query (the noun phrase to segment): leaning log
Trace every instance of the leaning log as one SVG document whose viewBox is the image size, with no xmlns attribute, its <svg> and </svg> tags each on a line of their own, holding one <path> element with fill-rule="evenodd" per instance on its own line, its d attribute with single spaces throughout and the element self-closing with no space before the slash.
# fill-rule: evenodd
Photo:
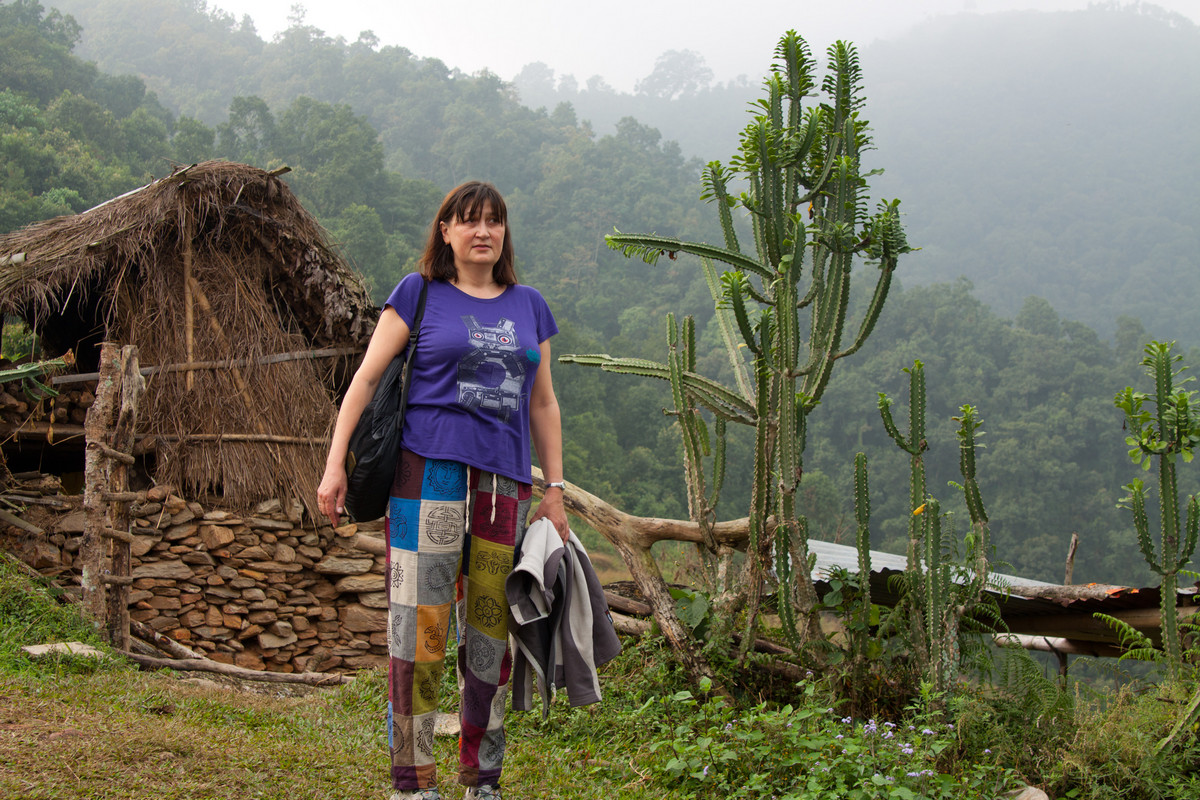
<svg viewBox="0 0 1200 800">
<path fill-rule="evenodd" d="M 318 686 L 326 686 L 344 684 L 352 681 L 354 677 L 333 673 L 286 673 L 252 670 L 203 658 L 169 659 L 151 657 L 128 651 L 121 651 L 122 655 L 140 665 L 158 669 L 165 669 L 208 672 L 226 675 L 243 680 L 280 683 L 297 683 Z"/>
</svg>

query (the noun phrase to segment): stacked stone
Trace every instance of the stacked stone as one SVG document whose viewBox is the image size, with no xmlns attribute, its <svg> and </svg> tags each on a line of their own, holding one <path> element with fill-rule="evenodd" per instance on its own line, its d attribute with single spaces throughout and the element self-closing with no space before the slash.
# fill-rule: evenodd
<svg viewBox="0 0 1200 800">
<path fill-rule="evenodd" d="M 358 534 L 381 536 L 382 521 L 338 528 L 312 525 L 298 502 L 286 506 L 277 500 L 264 502 L 245 515 L 186 501 L 167 486 L 148 489 L 145 502 L 131 504 L 132 560 L 131 617 L 213 659 L 248 668 L 287 672 L 348 671 L 385 665 L 387 601 L 383 586 L 384 559 L 356 549 L 352 543 Z M 46 533 L 35 536 L 0 524 L 0 545 L 45 574 L 59 576 L 80 571 L 79 553 L 86 517 L 76 497 L 55 494 L 66 508 L 29 507 Z"/>
<path fill-rule="evenodd" d="M 286 672 L 358 669 L 387 664 L 387 602 L 383 584 L 384 560 L 354 549 L 350 543 L 362 526 L 304 528 L 302 506 L 297 502 L 286 508 L 277 499 L 263 503 L 244 516 L 191 503 L 161 487 L 149 491 L 146 503 L 134 504 L 133 582 L 130 600 L 130 616 L 216 660 L 248 668 Z"/>
</svg>

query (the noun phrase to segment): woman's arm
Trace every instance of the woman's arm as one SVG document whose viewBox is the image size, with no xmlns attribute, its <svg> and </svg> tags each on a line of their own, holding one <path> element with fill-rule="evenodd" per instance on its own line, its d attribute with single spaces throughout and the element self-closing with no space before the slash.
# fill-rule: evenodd
<svg viewBox="0 0 1200 800">
<path fill-rule="evenodd" d="M 563 480 L 561 411 L 553 389 L 550 369 L 551 355 L 550 341 L 546 340 L 540 344 L 540 361 L 531 395 L 530 416 L 531 437 L 546 482 L 558 482 Z M 556 488 L 547 488 L 531 522 L 543 517 L 549 519 L 565 543 L 569 534 L 569 525 L 563 502 L 563 490 Z"/>
<path fill-rule="evenodd" d="M 350 437 L 364 409 L 372 398 L 385 369 L 395 356 L 401 352 L 407 344 L 410 332 L 408 326 L 391 306 L 384 309 L 373 333 L 365 355 L 353 378 L 341 405 L 332 437 L 324 474 L 318 488 L 318 508 L 336 527 L 343 512 L 347 486 L 345 463 Z"/>
</svg>

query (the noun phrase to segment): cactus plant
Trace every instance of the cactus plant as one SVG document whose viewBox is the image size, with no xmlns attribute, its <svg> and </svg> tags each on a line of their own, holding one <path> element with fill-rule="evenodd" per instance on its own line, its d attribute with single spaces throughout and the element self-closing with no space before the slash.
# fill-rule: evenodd
<svg viewBox="0 0 1200 800">
<path fill-rule="evenodd" d="M 960 406 L 957 435 L 960 451 L 961 486 L 972 527 L 960 552 L 943 526 L 945 519 L 939 501 L 927 493 L 924 457 L 928 444 L 926 437 L 926 395 L 923 363 L 918 360 L 907 372 L 910 378 L 909 435 L 901 435 L 891 413 L 893 402 L 885 393 L 879 393 L 879 409 L 886 432 L 900 448 L 910 455 L 910 502 L 908 563 L 902 581 L 902 598 L 890 630 L 903 625 L 913 646 L 915 665 L 926 681 L 940 694 L 948 690 L 956 679 L 961 658 L 960 637 L 964 618 L 976 614 L 989 615 L 998 620 L 996 609 L 986 607 L 985 590 L 989 584 L 990 539 L 988 521 L 976 475 L 976 452 L 981 424 L 977 410 L 969 405 Z"/>
<path fill-rule="evenodd" d="M 675 343 L 668 364 L 601 355 L 566 356 L 562 361 L 599 366 L 609 371 L 669 379 L 685 443 L 691 514 L 703 526 L 717 495 L 706 499 L 701 456 L 706 438 L 700 408 L 717 420 L 716 440 L 722 443 L 721 425 L 731 421 L 755 428 L 754 472 L 749 510 L 750 539 L 739 579 L 717 597 L 720 618 L 727 621 L 745 611 L 742 656 L 753 640 L 764 582 L 776 575 L 785 626 L 798 644 L 819 634 L 804 520 L 797 518 L 795 496 L 801 477 L 807 417 L 820 400 L 836 361 L 857 352 L 873 330 L 887 296 L 899 257 L 909 250 L 899 218 L 899 200 L 883 201 L 874 215 L 868 214 L 862 152 L 870 146 L 858 56 L 852 45 L 838 41 L 827 50 L 829 70 L 820 85 L 821 102 L 813 102 L 816 66 L 805 40 L 789 30 L 776 47 L 776 64 L 765 82 L 765 91 L 728 167 L 714 161 L 704 169 L 704 197 L 715 204 L 724 236 L 723 247 L 654 235 L 615 233 L 607 237 L 608 246 L 653 265 L 662 254 L 699 256 L 716 305 L 717 317 L 737 384 L 729 388 L 694 373 L 694 358 L 681 358 Z M 845 343 L 852 265 L 863 257 L 876 266 L 875 288 L 851 341 Z M 747 211 L 753 234 L 753 252 L 743 251 L 734 226 L 733 209 Z M 746 190 L 735 196 L 728 189 L 735 178 L 743 181 Z M 715 461 L 714 490 L 723 459 Z M 719 548 L 706 536 L 710 557 Z M 713 262 L 727 265 L 719 274 Z"/>
<path fill-rule="evenodd" d="M 1144 348 L 1145 356 L 1141 363 L 1154 381 L 1155 389 L 1153 398 L 1130 387 L 1117 394 L 1113 403 L 1124 412 L 1130 459 L 1148 471 L 1157 460 L 1160 518 L 1159 544 L 1156 549 L 1150 533 L 1146 504 L 1146 488 L 1142 480 L 1136 479 L 1124 487 L 1128 493 L 1120 503 L 1131 509 L 1139 548 L 1150 568 L 1161 577 L 1160 598 L 1162 640 L 1170 679 L 1179 681 L 1183 661 L 1176 604 L 1179 572 L 1190 560 L 1196 546 L 1199 517 L 1196 495 L 1187 496 L 1185 517 L 1181 520 L 1176 470 L 1179 459 L 1189 463 L 1193 458 L 1195 446 L 1200 440 L 1200 423 L 1191 410 L 1194 393 L 1177 387 L 1175 378 L 1187 368 L 1174 369 L 1181 357 L 1172 353 L 1175 342 L 1152 341 Z M 1154 413 L 1144 407 L 1148 400 L 1154 404 Z"/>
</svg>

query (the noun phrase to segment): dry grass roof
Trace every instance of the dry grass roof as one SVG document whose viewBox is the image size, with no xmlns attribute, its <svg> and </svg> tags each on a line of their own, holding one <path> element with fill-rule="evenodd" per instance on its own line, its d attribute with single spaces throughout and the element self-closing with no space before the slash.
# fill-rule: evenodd
<svg viewBox="0 0 1200 800">
<path fill-rule="evenodd" d="M 328 244 L 322 229 L 277 175 L 244 165 L 213 161 L 177 170 L 170 176 L 79 214 L 36 223 L 0 238 L 0 314 L 22 316 L 52 353 L 74 348 L 83 372 L 98 359 L 96 344 L 104 340 L 137 345 L 142 366 L 238 360 L 243 367 L 154 373 L 148 377 L 138 430 L 157 442 L 156 479 L 193 491 L 220 490 L 235 507 L 273 497 L 300 497 L 310 508 L 324 458 L 324 441 L 335 414 L 333 369 L 345 374 L 347 365 L 328 358 L 253 364 L 265 356 L 334 347 L 364 347 L 378 313 L 361 281 Z"/>
</svg>

